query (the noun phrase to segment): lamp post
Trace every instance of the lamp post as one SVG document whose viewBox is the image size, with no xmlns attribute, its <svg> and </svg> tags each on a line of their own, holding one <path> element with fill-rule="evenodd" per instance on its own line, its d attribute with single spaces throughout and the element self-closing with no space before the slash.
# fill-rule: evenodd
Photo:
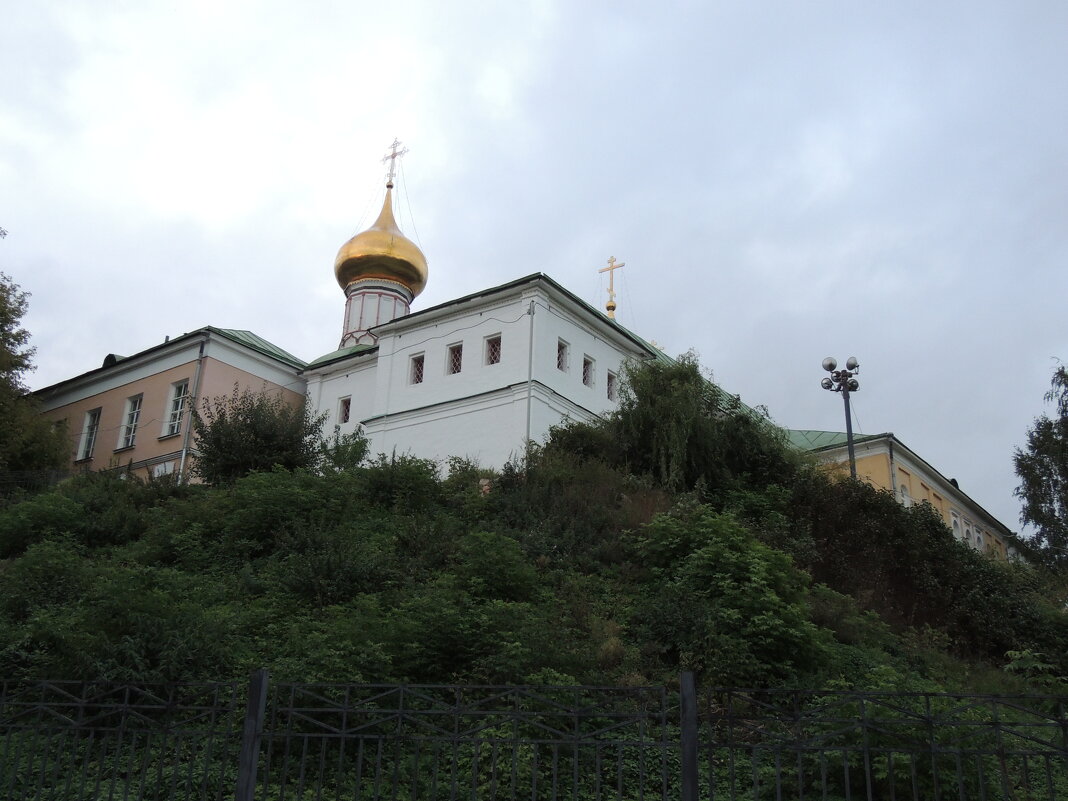
<svg viewBox="0 0 1068 801">
<path fill-rule="evenodd" d="M 859 363 L 855 356 L 847 359 L 845 370 L 837 370 L 837 361 L 832 357 L 825 358 L 822 363 L 822 368 L 832 375 L 822 379 L 821 386 L 827 390 L 841 393 L 844 402 L 846 425 L 847 442 L 851 479 L 857 479 L 849 399 L 850 393 L 859 390 L 859 383 L 853 376 L 859 372 Z"/>
</svg>

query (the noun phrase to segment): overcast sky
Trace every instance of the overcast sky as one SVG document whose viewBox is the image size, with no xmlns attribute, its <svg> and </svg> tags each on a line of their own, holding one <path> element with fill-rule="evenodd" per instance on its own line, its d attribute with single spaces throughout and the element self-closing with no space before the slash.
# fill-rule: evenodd
<svg viewBox="0 0 1068 801">
<path fill-rule="evenodd" d="M 1012 455 L 1042 404 L 1057 357 L 1068 359 L 1068 2 L 604 2 L 332 2 L 111 2 L 9 3 L 0 26 L 0 222 L 0 268 L 33 295 L 26 323 L 38 350 L 34 389 L 100 366 L 106 353 L 130 354 L 204 325 L 252 330 L 308 361 L 338 346 L 344 302 L 331 268 L 339 245 L 372 222 L 383 192 L 381 157 L 395 136 L 411 150 L 403 162 L 397 213 L 402 228 L 426 252 L 431 279 L 415 310 L 541 270 L 600 308 L 608 285 L 597 271 L 611 255 L 626 263 L 618 276 L 619 321 L 674 355 L 692 348 L 721 385 L 790 428 L 844 429 L 842 403 L 819 386 L 823 356 L 859 357 L 861 389 L 854 397 L 855 427 L 862 433 L 892 432 L 1013 529 L 1019 528 Z"/>
</svg>

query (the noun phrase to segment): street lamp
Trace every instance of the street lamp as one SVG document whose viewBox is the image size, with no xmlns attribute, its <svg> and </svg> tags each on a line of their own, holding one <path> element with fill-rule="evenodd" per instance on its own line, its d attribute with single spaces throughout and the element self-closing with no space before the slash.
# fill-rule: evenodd
<svg viewBox="0 0 1068 801">
<path fill-rule="evenodd" d="M 822 363 L 822 368 L 832 375 L 822 379 L 821 386 L 826 390 L 842 393 L 845 411 L 847 443 L 851 478 L 857 479 L 849 399 L 850 393 L 859 390 L 859 383 L 853 376 L 859 372 L 859 363 L 855 356 L 847 359 L 845 370 L 837 370 L 837 361 L 832 357 L 825 358 Z"/>
</svg>

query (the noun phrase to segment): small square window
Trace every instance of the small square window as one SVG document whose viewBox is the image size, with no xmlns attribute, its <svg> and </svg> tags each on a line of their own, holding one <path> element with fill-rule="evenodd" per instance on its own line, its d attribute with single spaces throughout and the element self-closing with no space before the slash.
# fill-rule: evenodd
<svg viewBox="0 0 1068 801">
<path fill-rule="evenodd" d="M 497 335 L 486 338 L 485 343 L 485 365 L 499 364 L 501 360 L 501 335 Z"/>
<path fill-rule="evenodd" d="M 558 340 L 557 355 L 556 364 L 558 369 L 562 371 L 567 371 L 569 359 L 569 344 L 562 340 Z"/>
<path fill-rule="evenodd" d="M 587 356 L 584 356 L 583 361 L 582 381 L 585 386 L 590 387 L 594 387 L 595 369 L 595 364 L 594 360 Z"/>
<path fill-rule="evenodd" d="M 462 343 L 458 343 L 448 347 L 447 353 L 446 374 L 457 374 L 461 372 L 462 367 L 463 347 Z"/>
<path fill-rule="evenodd" d="M 340 398 L 338 413 L 338 423 L 341 424 L 348 423 L 350 418 L 351 408 L 351 397 Z"/>
<path fill-rule="evenodd" d="M 411 357 L 410 368 L 410 375 L 409 379 L 411 384 L 418 384 L 423 382 L 425 357 L 424 354 L 418 354 Z"/>
<path fill-rule="evenodd" d="M 611 401 L 616 401 L 618 397 L 618 380 L 616 374 L 609 372 L 607 373 L 606 390 L 607 399 Z"/>
</svg>

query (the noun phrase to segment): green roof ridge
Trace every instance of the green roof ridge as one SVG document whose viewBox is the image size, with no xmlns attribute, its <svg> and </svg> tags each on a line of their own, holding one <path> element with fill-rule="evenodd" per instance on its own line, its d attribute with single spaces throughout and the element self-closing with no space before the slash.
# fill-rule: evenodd
<svg viewBox="0 0 1068 801">
<path fill-rule="evenodd" d="M 253 349 L 265 355 L 298 368 L 305 368 L 308 364 L 297 357 L 249 330 L 216 328 L 212 326 L 207 327 L 230 339 Z"/>
</svg>

